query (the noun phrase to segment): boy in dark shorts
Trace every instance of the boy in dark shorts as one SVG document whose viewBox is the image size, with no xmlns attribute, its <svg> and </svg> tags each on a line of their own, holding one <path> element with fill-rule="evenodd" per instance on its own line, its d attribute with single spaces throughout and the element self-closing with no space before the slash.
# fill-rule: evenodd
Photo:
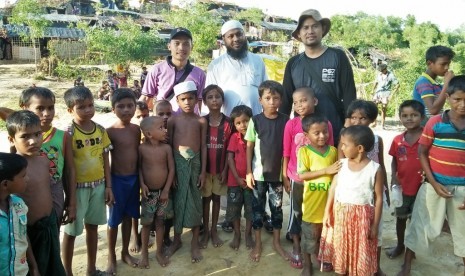
<svg viewBox="0 0 465 276">
<path fill-rule="evenodd" d="M 404 236 L 407 219 L 411 216 L 417 192 L 422 182 L 422 170 L 418 155 L 419 140 L 423 129 L 421 125 L 425 115 L 425 108 L 421 103 L 415 100 L 406 100 L 399 106 L 399 113 L 400 121 L 406 129 L 404 133 L 397 135 L 393 140 L 389 152 L 389 154 L 393 157 L 391 165 L 392 172 L 391 181 L 391 187 L 398 184 L 402 189 L 402 194 L 403 202 L 402 206 L 395 208 L 395 215 L 397 218 L 396 224 L 397 246 L 386 251 L 386 255 L 392 259 L 402 254 L 405 250 L 404 241 Z"/>
<path fill-rule="evenodd" d="M 241 237 L 241 233 L 240 224 L 242 207 L 244 207 L 244 216 L 246 220 L 245 234 L 247 250 L 251 248 L 255 245 L 252 236 L 252 190 L 248 188 L 245 179 L 247 170 L 246 143 L 244 139 L 250 119 L 252 118 L 252 109 L 244 105 L 240 105 L 233 108 L 231 115 L 231 121 L 234 126 L 236 131 L 232 134 L 227 149 L 227 160 L 229 167 L 229 171 L 227 181 L 228 189 L 227 194 L 227 201 L 226 220 L 233 222 L 234 234 L 233 240 L 230 244 L 230 247 L 235 250 L 239 249 Z"/>
<path fill-rule="evenodd" d="M 252 226 L 255 231 L 255 245 L 250 254 L 251 261 L 259 262 L 262 250 L 261 235 L 261 229 L 263 226 L 263 215 L 265 210 L 266 196 L 268 194 L 273 227 L 273 248 L 283 259 L 288 260 L 288 256 L 282 248 L 280 240 L 280 231 L 282 227 L 283 214 L 282 209 L 283 184 L 281 173 L 282 169 L 283 145 L 283 138 L 285 125 L 288 120 L 288 116 L 278 112 L 278 108 L 280 107 L 283 93 L 283 89 L 282 85 L 275 81 L 264 81 L 259 87 L 259 101 L 263 108 L 263 112 L 252 117 L 252 119 L 249 123 L 245 137 L 247 144 L 247 173 L 246 178 L 248 187 L 253 189 L 253 221 Z"/>
<path fill-rule="evenodd" d="M 138 167 L 138 149 L 141 138 L 141 133 L 139 127 L 131 122 L 136 110 L 136 99 L 130 88 L 120 88 L 115 90 L 111 102 L 113 111 L 118 119 L 112 126 L 106 129 L 113 147 L 110 152 L 111 154 L 111 172 L 112 190 L 115 200 L 115 204 L 109 208 L 109 214 L 107 234 L 109 255 L 108 256 L 108 264 L 106 272 L 109 274 L 116 274 L 117 269 L 115 249 L 118 232 L 118 226 L 122 223 L 122 245 L 121 258 L 123 262 L 133 267 L 137 266 L 138 260 L 131 256 L 128 249 L 129 245 L 131 230 L 131 219 L 137 219 L 139 216 L 139 199 L 140 199 L 138 178 L 139 174 Z"/>
<path fill-rule="evenodd" d="M 39 117 L 32 112 L 27 110 L 23 110 L 12 113 L 7 119 L 6 123 L 10 142 L 13 143 L 18 154 L 26 158 L 28 165 L 26 172 L 26 176 L 29 180 L 25 191 L 18 194 L 24 201 L 28 207 L 27 220 L 27 234 L 31 245 L 34 258 L 28 259 L 29 267 L 37 267 L 38 271 L 41 275 L 66 275 L 60 256 L 60 249 L 56 213 L 53 209 L 53 203 L 50 184 L 49 166 L 50 162 L 46 157 L 40 154 L 40 150 L 42 143 L 42 131 Z"/>
<path fill-rule="evenodd" d="M 174 179 L 175 171 L 174 162 L 171 148 L 169 144 L 164 143 L 167 136 L 167 131 L 162 117 L 154 116 L 142 119 L 141 128 L 145 137 L 145 141 L 139 147 L 140 181 L 140 186 L 143 198 L 142 197 L 141 224 L 143 225 L 141 237 L 142 243 L 142 258 L 139 263 L 139 267 L 144 268 L 149 268 L 148 253 L 148 249 L 149 237 L 152 224 L 155 218 L 156 230 L 156 241 L 157 249 L 156 258 L 161 267 L 166 267 L 169 263 L 169 259 L 164 256 L 163 246 L 164 230 L 164 209 L 167 205 L 169 192 Z"/>
</svg>

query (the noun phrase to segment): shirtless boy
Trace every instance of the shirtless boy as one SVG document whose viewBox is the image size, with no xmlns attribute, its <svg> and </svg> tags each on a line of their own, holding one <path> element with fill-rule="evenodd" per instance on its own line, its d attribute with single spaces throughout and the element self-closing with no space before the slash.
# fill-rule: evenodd
<svg viewBox="0 0 465 276">
<path fill-rule="evenodd" d="M 144 134 L 145 138 L 144 143 L 139 146 L 140 182 L 140 186 L 143 198 L 142 201 L 141 224 L 143 225 L 142 232 L 142 258 L 139 264 L 139 268 L 149 268 L 148 253 L 150 229 L 154 219 L 156 227 L 156 241 L 157 249 L 156 258 L 161 267 L 167 266 L 169 262 L 168 258 L 164 256 L 163 247 L 165 209 L 168 204 L 168 197 L 171 186 L 173 182 L 175 172 L 174 161 L 171 146 L 165 143 L 167 135 L 167 131 L 162 117 L 152 116 L 142 120 L 140 127 Z"/>
<path fill-rule="evenodd" d="M 114 206 L 110 207 L 107 232 L 109 256 L 108 257 L 108 266 L 106 272 L 109 274 L 116 274 L 116 258 L 115 249 L 118 232 L 118 227 L 122 222 L 122 246 L 121 257 L 122 261 L 131 266 L 136 268 L 138 260 L 131 256 L 128 249 L 130 239 L 132 218 L 139 219 L 139 204 L 138 161 L 138 148 L 141 138 L 141 133 L 139 127 L 131 122 L 136 110 L 136 99 L 130 88 L 120 88 L 115 90 L 111 102 L 113 111 L 118 119 L 112 126 L 106 129 L 113 147 L 111 151 L 111 185 L 115 200 Z"/>
<path fill-rule="evenodd" d="M 178 249 L 182 246 L 181 239 L 181 235 L 183 227 L 192 228 L 193 236 L 191 242 L 191 261 L 194 263 L 200 262 L 202 258 L 199 245 L 199 233 L 202 217 L 202 202 L 200 190 L 205 182 L 206 162 L 207 153 L 206 140 L 207 123 L 206 119 L 197 115 L 194 111 L 195 106 L 198 101 L 196 92 L 197 90 L 195 83 L 191 81 L 188 81 L 177 84 L 174 88 L 174 92 L 176 99 L 181 111 L 179 115 L 168 118 L 168 130 L 170 142 L 173 148 L 176 167 L 177 188 L 174 197 L 174 231 L 175 233 L 173 242 L 166 255 L 170 256 Z"/>
<path fill-rule="evenodd" d="M 40 275 L 65 275 L 65 271 L 60 256 L 60 249 L 56 214 L 53 210 L 53 202 L 51 193 L 49 167 L 49 161 L 47 157 L 40 155 L 40 150 L 42 143 L 42 131 L 39 117 L 32 112 L 27 110 L 23 110 L 12 113 L 7 119 L 8 139 L 15 147 L 18 154 L 26 158 L 28 163 L 26 176 L 29 180 L 25 191 L 18 194 L 24 201 L 28 207 L 27 220 L 27 230 L 28 236 L 34 257 L 28 260 L 30 267 L 37 266 Z"/>
</svg>

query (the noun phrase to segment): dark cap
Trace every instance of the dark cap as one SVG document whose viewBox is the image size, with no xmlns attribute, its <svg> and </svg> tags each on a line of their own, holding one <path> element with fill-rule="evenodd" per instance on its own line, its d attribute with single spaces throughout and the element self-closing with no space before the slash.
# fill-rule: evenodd
<svg viewBox="0 0 465 276">
<path fill-rule="evenodd" d="M 387 64 L 382 63 L 378 65 L 377 68 L 378 71 L 382 72 L 382 71 L 387 69 Z"/>
<path fill-rule="evenodd" d="M 322 24 L 323 28 L 323 32 L 322 36 L 324 37 L 329 31 L 331 27 L 331 23 L 330 19 L 326 18 L 322 18 L 322 17 L 318 10 L 312 9 L 308 9 L 301 13 L 299 19 L 297 28 L 292 32 L 292 36 L 296 39 L 300 41 L 301 41 L 298 36 L 298 33 L 300 30 L 304 21 L 308 18 L 311 17 L 315 20 L 320 22 Z"/>
<path fill-rule="evenodd" d="M 171 31 L 170 36 L 170 40 L 171 40 L 177 36 L 180 35 L 184 35 L 188 37 L 192 40 L 192 36 L 191 32 L 187 29 L 179 27 L 180 28 L 175 28 Z"/>
</svg>

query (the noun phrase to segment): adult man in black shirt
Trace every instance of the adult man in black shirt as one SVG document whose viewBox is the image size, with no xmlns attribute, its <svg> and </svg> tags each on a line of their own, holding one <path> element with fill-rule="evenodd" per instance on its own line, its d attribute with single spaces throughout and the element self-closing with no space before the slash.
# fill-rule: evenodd
<svg viewBox="0 0 465 276">
<path fill-rule="evenodd" d="M 331 21 L 327 18 L 322 18 L 320 14 L 317 10 L 310 9 L 303 12 L 299 18 L 297 29 L 292 34 L 294 38 L 303 43 L 305 47 L 305 52 L 292 57 L 288 62 L 286 66 L 283 83 L 284 89 L 284 95 L 281 107 L 279 111 L 289 115 L 292 109 L 292 94 L 297 88 L 306 87 L 310 87 L 315 91 L 318 101 L 315 112 L 325 116 L 333 125 L 335 146 L 339 140 L 339 133 L 344 124 L 346 110 L 349 105 L 356 97 L 356 90 L 353 76 L 353 72 L 348 58 L 342 50 L 326 46 L 322 44 L 322 38 L 329 32 L 331 25 Z"/>
</svg>

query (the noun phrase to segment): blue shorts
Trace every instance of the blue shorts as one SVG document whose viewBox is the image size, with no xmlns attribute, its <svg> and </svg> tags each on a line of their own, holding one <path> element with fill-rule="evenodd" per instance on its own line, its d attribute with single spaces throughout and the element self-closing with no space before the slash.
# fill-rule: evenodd
<svg viewBox="0 0 465 276">
<path fill-rule="evenodd" d="M 138 179 L 138 175 L 129 175 L 125 176 L 117 175 L 112 174 L 112 191 L 114 196 L 115 202 L 112 207 L 109 208 L 109 213 L 108 226 L 112 228 L 117 228 L 122 221 L 123 217 L 127 216 L 133 218 L 139 218 L 140 202 L 140 188 Z"/>
</svg>

